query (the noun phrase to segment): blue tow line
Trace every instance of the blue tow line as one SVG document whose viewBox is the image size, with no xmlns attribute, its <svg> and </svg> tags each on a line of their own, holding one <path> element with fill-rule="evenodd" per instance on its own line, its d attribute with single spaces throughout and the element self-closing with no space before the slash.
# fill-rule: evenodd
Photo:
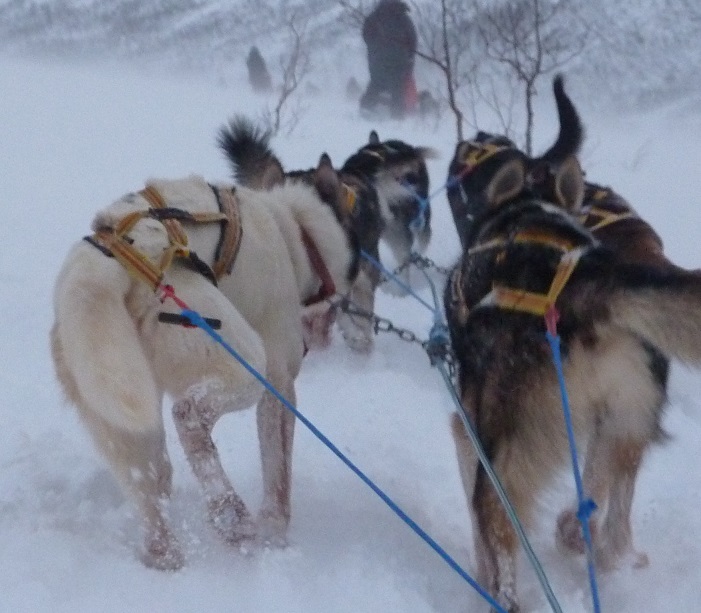
<svg viewBox="0 0 701 613">
<path fill-rule="evenodd" d="M 587 565 L 594 612 L 600 613 L 600 604 L 594 562 L 593 547 L 589 524 L 589 519 L 597 507 L 593 500 L 585 496 L 579 465 L 568 395 L 566 390 L 560 348 L 560 335 L 554 335 L 548 330 L 545 335 L 550 345 L 557 373 L 571 454 L 571 458 L 578 499 L 578 508 L 577 517 L 581 525 L 587 551 Z"/>
<path fill-rule="evenodd" d="M 200 314 L 190 309 L 182 309 L 181 314 L 188 319 L 191 324 L 202 329 L 231 355 L 295 416 L 301 422 L 354 473 L 406 524 L 423 540 L 498 613 L 507 613 L 505 609 L 460 566 L 438 543 L 410 517 L 378 486 L 364 473 L 344 454 L 311 422 L 254 368 L 210 326 Z"/>
</svg>

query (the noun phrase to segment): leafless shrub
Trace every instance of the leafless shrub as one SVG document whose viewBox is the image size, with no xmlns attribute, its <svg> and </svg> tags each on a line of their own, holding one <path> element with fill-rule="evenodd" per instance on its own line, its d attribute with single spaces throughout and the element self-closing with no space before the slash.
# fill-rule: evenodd
<svg viewBox="0 0 701 613">
<path fill-rule="evenodd" d="M 532 138 L 534 118 L 533 102 L 537 92 L 536 86 L 539 79 L 560 69 L 583 51 L 587 41 L 587 28 L 578 17 L 578 0 L 510 0 L 494 4 L 494 0 L 474 0 L 476 30 L 483 46 L 486 57 L 506 69 L 506 78 L 517 88 L 521 88 L 525 113 L 525 149 L 528 154 L 532 154 Z"/>
<path fill-rule="evenodd" d="M 306 37 L 306 22 L 297 18 L 293 13 L 287 24 L 288 42 L 283 53 L 280 58 L 280 65 L 282 81 L 278 91 L 278 97 L 273 108 L 269 108 L 263 113 L 262 120 L 265 127 L 275 136 L 282 130 L 287 134 L 291 133 L 299 121 L 302 111 L 302 105 L 299 99 L 294 96 L 304 79 L 310 72 L 310 56 L 308 44 Z"/>
</svg>

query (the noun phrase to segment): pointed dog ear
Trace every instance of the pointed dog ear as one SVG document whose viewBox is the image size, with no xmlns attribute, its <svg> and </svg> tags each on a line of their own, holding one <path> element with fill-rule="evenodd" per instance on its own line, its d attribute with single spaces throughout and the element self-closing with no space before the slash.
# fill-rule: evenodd
<svg viewBox="0 0 701 613">
<path fill-rule="evenodd" d="M 313 180 L 315 188 L 322 199 L 326 202 L 335 206 L 340 196 L 341 185 L 338 174 L 334 168 L 331 160 L 327 153 L 323 153 L 313 174 Z"/>
<path fill-rule="evenodd" d="M 525 184 L 525 165 L 523 159 L 517 158 L 504 164 L 495 174 L 484 191 L 486 200 L 489 207 L 494 208 L 513 198 L 523 191 Z"/>
<path fill-rule="evenodd" d="M 285 181 L 284 171 L 280 163 L 276 158 L 274 158 L 268 162 L 262 172 L 260 178 L 260 186 L 252 185 L 251 187 L 257 188 L 259 187 L 265 190 L 269 190 L 277 186 L 283 185 Z"/>
<path fill-rule="evenodd" d="M 454 159 L 462 163 L 465 160 L 470 149 L 470 145 L 469 141 L 462 140 L 458 145 L 455 152 Z"/>
<path fill-rule="evenodd" d="M 380 140 L 378 134 L 375 130 L 370 131 L 369 140 L 369 144 L 374 145 L 380 144 Z"/>
<path fill-rule="evenodd" d="M 558 202 L 562 207 L 571 212 L 578 210 L 581 206 L 584 198 L 585 184 L 582 169 L 576 157 L 572 154 L 561 164 L 555 176 L 555 195 Z"/>
</svg>

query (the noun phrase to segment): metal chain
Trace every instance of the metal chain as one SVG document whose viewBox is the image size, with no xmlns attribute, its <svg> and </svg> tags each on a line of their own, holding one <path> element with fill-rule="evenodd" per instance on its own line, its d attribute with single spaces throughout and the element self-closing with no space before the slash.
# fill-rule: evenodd
<svg viewBox="0 0 701 613">
<path fill-rule="evenodd" d="M 427 269 L 433 269 L 437 271 L 437 272 L 446 276 L 449 275 L 452 269 L 449 267 L 444 267 L 437 265 L 434 261 L 429 258 L 416 253 L 412 253 L 409 262 L 415 264 L 418 268 Z"/>
<path fill-rule="evenodd" d="M 433 340 L 422 340 L 411 329 L 395 326 L 391 320 L 356 306 L 346 297 L 339 302 L 339 308 L 348 315 L 362 317 L 371 321 L 375 334 L 384 333 L 390 333 L 396 335 L 400 340 L 421 346 L 428 355 L 432 365 L 438 360 L 442 360 L 446 365 L 451 379 L 455 380 L 456 366 L 456 361 L 448 340 L 437 341 Z"/>
<path fill-rule="evenodd" d="M 449 275 L 452 269 L 448 267 L 439 266 L 431 259 L 414 252 L 412 252 L 408 260 L 393 270 L 390 275 L 383 275 L 382 283 L 390 281 L 392 276 L 398 276 L 411 265 L 413 265 L 420 269 L 434 269 L 440 274 L 447 276 Z"/>
</svg>

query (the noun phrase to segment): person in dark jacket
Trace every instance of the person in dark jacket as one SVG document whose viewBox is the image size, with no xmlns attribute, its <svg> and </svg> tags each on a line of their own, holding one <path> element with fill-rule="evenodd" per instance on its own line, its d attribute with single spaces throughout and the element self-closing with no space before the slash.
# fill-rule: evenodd
<svg viewBox="0 0 701 613">
<path fill-rule="evenodd" d="M 402 117 L 407 112 L 415 111 L 416 104 L 416 87 L 413 73 L 417 42 L 417 33 L 413 22 L 409 14 L 409 7 L 400 0 L 381 0 L 364 21 L 362 32 L 367 51 L 370 80 L 367 89 L 361 98 L 360 105 L 363 110 L 374 111 L 380 103 L 387 103 L 393 117 Z"/>
<path fill-rule="evenodd" d="M 264 59 L 256 46 L 252 46 L 246 61 L 249 81 L 254 91 L 264 93 L 269 93 L 272 89 L 272 80 Z"/>
</svg>

